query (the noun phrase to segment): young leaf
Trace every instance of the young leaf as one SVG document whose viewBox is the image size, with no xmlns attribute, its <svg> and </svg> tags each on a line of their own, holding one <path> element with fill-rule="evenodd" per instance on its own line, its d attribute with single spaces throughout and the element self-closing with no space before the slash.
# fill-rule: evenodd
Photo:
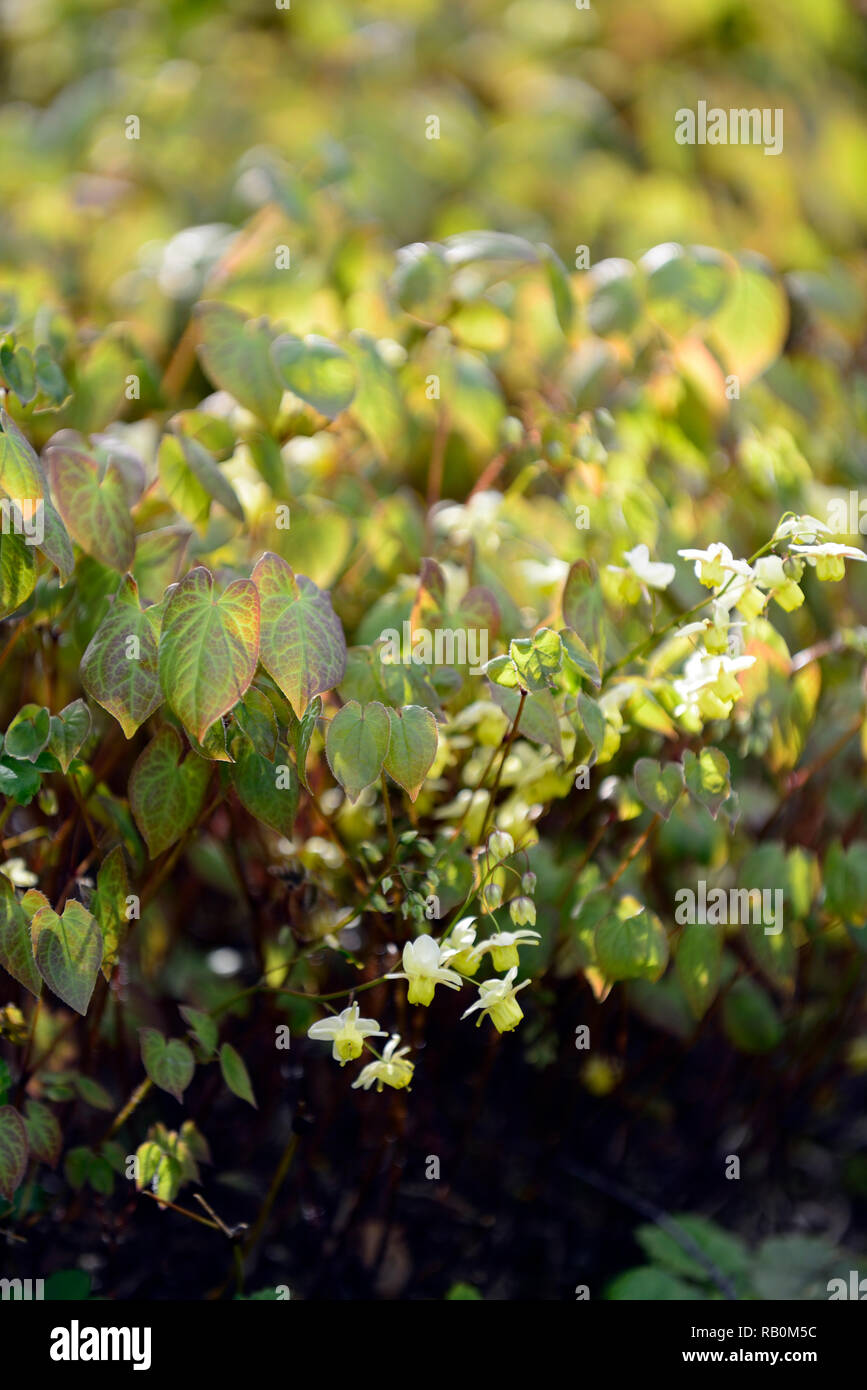
<svg viewBox="0 0 867 1390">
<path fill-rule="evenodd" d="M 50 730 L 50 716 L 46 708 L 30 703 L 21 708 L 11 722 L 6 732 L 4 750 L 9 757 L 35 762 L 49 742 Z"/>
<path fill-rule="evenodd" d="M 12 614 L 28 599 L 35 589 L 37 574 L 33 549 L 22 536 L 13 532 L 5 532 L 0 535 L 0 620 Z"/>
<path fill-rule="evenodd" d="M 601 685 L 601 677 L 599 668 L 586 645 L 574 630 L 567 627 L 562 630 L 560 634 L 564 653 L 568 661 L 598 690 Z"/>
<path fill-rule="evenodd" d="M 680 764 L 671 762 L 661 765 L 656 759 L 644 758 L 637 761 L 634 768 L 634 779 L 639 798 L 650 809 L 667 821 L 683 790 L 683 770 Z"/>
<path fill-rule="evenodd" d="M 35 960 L 43 979 L 55 995 L 82 1016 L 86 1014 L 103 958 L 103 940 L 96 921 L 80 902 L 68 900 L 60 917 L 50 905 L 38 909 L 31 922 L 31 933 L 35 948 Z"/>
<path fill-rule="evenodd" d="M 299 719 L 313 695 L 328 692 L 342 680 L 346 662 L 346 644 L 341 624 L 332 607 L 330 597 L 304 576 L 295 576 L 289 565 L 273 552 L 267 552 L 253 569 L 252 579 L 259 591 L 261 606 L 260 656 L 263 665 L 286 697 Z"/>
<path fill-rule="evenodd" d="M 123 573 L 131 567 L 135 550 L 135 532 L 130 510 L 126 480 L 117 462 L 108 462 L 101 476 L 100 465 L 81 450 L 65 446 L 52 446 L 46 452 L 53 492 L 58 509 L 69 532 L 82 549 L 105 565 Z"/>
<path fill-rule="evenodd" d="M 408 794 L 414 802 L 436 756 L 438 744 L 438 732 L 435 718 L 429 710 L 417 705 L 408 705 L 402 710 L 388 710 L 390 725 L 390 738 L 384 762 L 385 770 Z"/>
<path fill-rule="evenodd" d="M 66 706 L 59 715 L 51 716 L 48 746 L 52 754 L 58 759 L 64 774 L 88 737 L 91 727 L 91 715 L 85 701 L 79 698 Z"/>
<path fill-rule="evenodd" d="M 27 1133 L 24 1122 L 18 1112 L 11 1106 L 2 1106 L 0 1110 L 0 1195 L 11 1202 L 15 1192 L 20 1185 L 26 1172 L 28 1153 L 28 1144 Z"/>
<path fill-rule="evenodd" d="M 158 1030 L 146 1027 L 139 1030 L 142 1061 L 148 1076 L 155 1085 L 173 1095 L 179 1103 L 194 1074 L 195 1064 L 193 1055 L 186 1043 L 179 1039 L 166 1040 Z"/>
<path fill-rule="evenodd" d="M 164 613 L 159 648 L 159 679 L 170 706 L 200 742 L 211 725 L 241 700 L 255 673 L 259 647 L 260 608 L 258 590 L 251 580 L 238 580 L 229 585 L 219 598 L 215 598 L 212 574 L 201 565 L 192 570 L 173 591 Z"/>
<path fill-rule="evenodd" d="M 232 1092 L 255 1108 L 258 1108 L 246 1066 L 239 1054 L 229 1043 L 223 1043 L 220 1049 L 219 1058 L 222 1075 L 227 1085 Z"/>
<path fill-rule="evenodd" d="M 158 652 L 152 626 L 139 604 L 137 584 L 131 575 L 126 575 L 105 618 L 91 640 L 81 660 L 80 675 L 85 691 L 119 721 L 126 738 L 131 738 L 138 728 L 164 702 L 158 676 Z"/>
<path fill-rule="evenodd" d="M 727 757 L 716 748 L 709 747 L 701 750 L 698 756 L 690 750 L 685 751 L 683 761 L 684 777 L 687 789 L 693 798 L 708 809 L 715 820 L 720 808 L 731 794 L 730 771 Z"/>
<path fill-rule="evenodd" d="M 191 751 L 181 762 L 183 747 L 180 736 L 171 726 L 165 726 L 141 753 L 132 770 L 129 785 L 129 798 L 135 820 L 148 846 L 150 857 L 154 858 L 175 842 L 194 823 L 201 808 L 211 771 L 210 764 Z"/>
<path fill-rule="evenodd" d="M 389 748 L 390 732 L 389 716 L 386 707 L 375 700 L 362 706 L 354 700 L 342 707 L 329 725 L 326 740 L 326 757 L 333 774 L 346 791 L 351 802 L 356 801 L 362 790 L 378 778 Z"/>
</svg>

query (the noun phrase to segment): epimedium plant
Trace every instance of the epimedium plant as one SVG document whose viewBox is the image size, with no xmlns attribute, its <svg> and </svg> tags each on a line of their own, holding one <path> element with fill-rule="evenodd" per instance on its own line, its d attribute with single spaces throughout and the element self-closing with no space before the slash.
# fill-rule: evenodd
<svg viewBox="0 0 867 1390">
<path fill-rule="evenodd" d="M 357 1090 L 423 1085 L 424 1012 L 452 1009 L 546 1065 L 557 1055 L 556 985 L 580 978 L 598 1003 L 622 989 L 632 1007 L 683 1042 L 712 1025 L 748 1054 L 784 1046 L 800 972 L 816 991 L 853 987 L 867 941 L 865 858 L 842 802 L 814 846 L 788 842 L 785 805 L 864 735 L 863 634 L 852 614 L 862 553 L 820 519 L 843 404 L 802 425 L 760 379 L 783 364 L 789 310 L 783 286 L 755 260 L 672 246 L 571 276 L 550 248 L 490 231 L 402 249 L 383 288 L 378 260 L 347 287 L 343 322 L 326 337 L 310 310 L 292 333 L 223 299 L 196 304 L 157 394 L 147 389 L 143 349 L 113 367 L 130 388 L 120 420 L 69 331 L 31 342 L 53 321 L 8 307 L 0 421 L 0 609 L 4 624 L 0 940 L 9 998 L 0 1019 L 11 1062 L 0 1064 L 0 1193 L 17 1218 L 28 1213 L 38 1164 L 59 1164 L 72 1188 L 109 1192 L 119 1177 L 168 1204 L 210 1158 L 207 1138 L 191 1117 L 141 1126 L 139 1106 L 156 1087 L 182 1106 L 197 1071 L 215 1067 L 232 1096 L 254 1108 L 262 1091 L 242 1045 L 260 999 L 278 1009 L 277 1050 L 299 1035 L 311 1068 L 324 1041 Z M 158 983 L 185 949 L 170 901 L 183 874 L 242 904 L 250 925 L 249 981 L 239 992 L 178 965 L 170 988 Z M 675 919 L 674 890 L 702 875 L 784 889 L 787 913 L 779 931 L 718 918 L 725 931 Z M 140 1079 L 124 1101 L 85 1066 L 93 1040 L 124 1036 L 136 1036 Z M 60 1118 L 68 1101 L 112 1115 L 70 1146 Z M 594 1054 L 585 1084 L 603 1092 L 618 1084 L 617 1062 Z M 820 459 L 808 468 L 799 437 L 810 427 Z M 797 369 L 824 380 L 820 351 Z M 376 331 L 352 322 L 363 297 Z"/>
</svg>

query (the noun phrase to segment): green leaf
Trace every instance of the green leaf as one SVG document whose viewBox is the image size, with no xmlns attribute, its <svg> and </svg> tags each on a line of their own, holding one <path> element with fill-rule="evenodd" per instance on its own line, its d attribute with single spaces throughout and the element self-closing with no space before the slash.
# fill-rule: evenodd
<svg viewBox="0 0 867 1390">
<path fill-rule="evenodd" d="M 22 535 L 10 531 L 0 535 L 0 618 L 4 618 L 14 613 L 28 599 L 35 589 L 37 576 L 36 565 L 33 549 Z"/>
<path fill-rule="evenodd" d="M 606 729 L 606 721 L 601 709 L 597 702 L 580 690 L 576 698 L 577 711 L 586 734 L 597 756 L 601 753 L 605 741 Z"/>
<path fill-rule="evenodd" d="M 35 366 L 32 355 L 26 347 L 20 346 L 14 348 L 5 342 L 0 349 L 0 367 L 7 386 L 15 393 L 22 405 L 28 405 L 36 395 L 36 385 Z"/>
<path fill-rule="evenodd" d="M 51 716 L 48 746 L 51 752 L 58 760 L 64 773 L 68 772 L 69 766 L 85 742 L 91 730 L 91 715 L 85 701 L 80 698 L 68 704 L 57 716 Z"/>
<path fill-rule="evenodd" d="M 50 905 L 39 908 L 31 921 L 31 933 L 34 944 L 36 964 L 45 982 L 55 995 L 83 1017 L 86 1013 L 102 962 L 103 940 L 96 921 L 80 902 L 68 900 L 60 917 Z"/>
<path fill-rule="evenodd" d="M 293 715 L 293 722 L 290 726 L 290 739 L 296 755 L 296 766 L 299 778 L 304 787 L 309 790 L 306 773 L 306 762 L 312 737 L 322 710 L 322 697 L 316 696 L 307 707 L 299 720 Z"/>
<path fill-rule="evenodd" d="M 53 1112 L 45 1105 L 28 1097 L 25 1107 L 25 1126 L 31 1152 L 54 1168 L 59 1160 L 62 1144 L 62 1133 L 58 1122 Z"/>
<path fill-rule="evenodd" d="M 561 758 L 563 754 L 559 720 L 551 690 L 545 689 L 526 696 L 518 730 L 521 737 L 535 743 L 550 747 Z M 490 685 L 491 698 L 506 714 L 512 724 L 517 714 L 521 698 L 517 690 L 505 688 L 501 685 Z"/>
<path fill-rule="evenodd" d="M 120 948 L 129 925 L 126 913 L 126 900 L 129 894 L 129 883 L 123 849 L 117 844 L 105 858 L 99 868 L 97 879 L 97 888 L 91 902 L 91 909 L 100 927 L 104 945 L 102 968 L 104 977 L 108 981 L 117 962 Z"/>
<path fill-rule="evenodd" d="M 132 572 L 144 600 L 154 603 L 161 599 L 167 587 L 178 580 L 183 559 L 192 533 L 184 524 L 165 526 L 158 530 L 141 534 L 137 538 L 135 556 Z"/>
<path fill-rule="evenodd" d="M 193 1055 L 186 1043 L 179 1039 L 167 1040 L 158 1030 L 148 1027 L 139 1029 L 139 1035 L 142 1059 L 147 1075 L 155 1085 L 171 1094 L 180 1102 L 194 1074 L 195 1062 Z"/>
<path fill-rule="evenodd" d="M 771 365 L 782 351 L 788 330 L 789 320 L 788 300 L 782 285 L 768 273 L 766 267 L 755 258 L 741 258 L 738 272 L 730 291 L 717 312 L 709 322 L 707 342 L 721 358 L 726 372 L 737 375 L 742 391 Z"/>
<path fill-rule="evenodd" d="M 562 664 L 562 644 L 559 634 L 550 628 L 542 628 L 530 638 L 511 640 L 509 654 L 518 673 L 520 686 L 529 692 L 543 690 L 549 687 Z"/>
<path fill-rule="evenodd" d="M 708 809 L 715 820 L 721 807 L 731 794 L 730 772 L 728 760 L 720 750 L 709 747 L 702 749 L 697 757 L 690 749 L 685 751 L 683 761 L 684 779 L 688 791 L 693 798 Z"/>
<path fill-rule="evenodd" d="M 237 742 L 236 759 L 231 773 L 233 784 L 241 802 L 252 815 L 284 837 L 290 838 L 297 813 L 299 794 L 298 776 L 294 767 L 288 760 L 288 754 L 281 760 L 279 751 L 274 759 L 268 758 L 254 749 L 245 738 Z"/>
<path fill-rule="evenodd" d="M 684 784 L 683 767 L 678 763 L 670 762 L 664 765 L 654 759 L 644 758 L 637 761 L 634 768 L 634 779 L 637 793 L 644 805 L 667 821 L 683 790 Z"/>
<path fill-rule="evenodd" d="M 402 710 L 387 710 L 390 723 L 390 738 L 384 762 L 385 771 L 405 790 L 414 802 L 436 756 L 438 745 L 438 732 L 435 718 L 429 710 L 417 705 L 408 705 Z"/>
<path fill-rule="evenodd" d="M 691 1011 L 696 1019 L 701 1019 L 715 998 L 719 989 L 723 940 L 721 932 L 713 926 L 698 923 L 685 925 L 678 941 L 675 956 L 675 969 Z"/>
<path fill-rule="evenodd" d="M 277 749 L 278 729 L 273 707 L 266 694 L 255 686 L 250 687 L 234 711 L 234 720 L 257 752 L 269 759 L 273 758 Z"/>
<path fill-rule="evenodd" d="M 586 275 L 586 286 L 589 296 L 586 308 L 587 322 L 592 332 L 601 336 L 629 334 L 638 322 L 642 308 L 641 285 L 634 265 L 629 261 L 617 258 L 598 261 Z"/>
<path fill-rule="evenodd" d="M 561 631 L 560 636 L 565 657 L 578 671 L 585 678 L 598 690 L 601 685 L 601 675 L 598 666 L 586 645 L 574 630 L 567 627 Z"/>
<path fill-rule="evenodd" d="M 459 233 L 446 238 L 443 244 L 447 263 L 453 268 L 481 261 L 500 261 L 533 264 L 540 258 L 533 244 L 521 237 L 507 233 L 487 230 L 477 230 Z"/>
<path fill-rule="evenodd" d="M 602 590 L 594 568 L 586 560 L 578 560 L 571 566 L 564 585 L 561 603 L 563 624 L 577 633 L 590 651 L 595 662 L 601 669 L 605 656 L 604 612 Z"/>
<path fill-rule="evenodd" d="M 50 733 L 50 717 L 47 709 L 30 702 L 21 708 L 10 723 L 5 736 L 4 751 L 8 756 L 35 762 L 48 744 Z"/>
<path fill-rule="evenodd" d="M 180 1007 L 180 1013 L 192 1031 L 196 1039 L 203 1049 L 209 1055 L 215 1051 L 218 1038 L 218 1029 L 216 1021 L 208 1014 L 185 1005 Z"/>
<path fill-rule="evenodd" d="M 142 752 L 134 765 L 129 781 L 129 798 L 135 820 L 147 843 L 150 857 L 154 858 L 175 842 L 194 824 L 202 806 L 212 766 L 196 754 L 190 751 L 181 763 L 183 747 L 180 737 L 173 727 L 163 727 Z"/>
<path fill-rule="evenodd" d="M 573 326 L 575 306 L 570 283 L 565 267 L 559 257 L 550 246 L 543 244 L 538 247 L 544 266 L 546 275 L 554 302 L 557 319 L 564 334 L 568 334 Z"/>
<path fill-rule="evenodd" d="M 263 666 L 289 701 L 297 717 L 301 718 L 309 701 L 314 695 L 327 692 L 340 683 L 346 666 L 346 646 L 342 626 L 332 607 L 330 597 L 304 576 L 295 576 L 289 564 L 269 551 L 258 562 L 251 577 L 259 592 L 261 607 L 260 658 Z"/>
<path fill-rule="evenodd" d="M 706 1296 L 698 1287 L 674 1276 L 666 1271 L 649 1266 L 626 1271 L 615 1278 L 607 1287 L 605 1293 L 606 1299 L 617 1301 L 702 1301 Z"/>
<path fill-rule="evenodd" d="M 192 570 L 173 591 L 165 610 L 159 646 L 159 678 L 170 707 L 200 742 L 211 725 L 239 702 L 253 679 L 258 658 L 260 615 L 258 590 L 252 580 L 239 580 L 230 584 L 219 598 L 215 597 L 212 574 L 201 565 Z"/>
<path fill-rule="evenodd" d="M 20 429 L 5 410 L 0 409 L 0 492 L 23 507 L 25 503 L 33 503 L 44 498 L 45 490 L 38 458 L 32 447 Z"/>
<path fill-rule="evenodd" d="M 77 1073 L 74 1077 L 75 1089 L 79 1096 L 85 1103 L 93 1108 L 107 1112 L 115 1110 L 115 1104 L 107 1090 L 99 1083 L 87 1076 Z"/>
<path fill-rule="evenodd" d="M 346 348 L 358 370 L 359 383 L 352 405 L 352 413 L 383 458 L 387 458 L 405 440 L 407 424 L 403 398 L 394 372 L 383 360 L 376 348 L 375 340 L 360 331 L 355 331 Z"/>
<path fill-rule="evenodd" d="M 199 353 L 204 368 L 211 380 L 254 414 L 269 428 L 279 412 L 282 394 L 281 387 L 271 359 L 271 335 L 264 320 L 248 320 L 238 309 L 211 300 L 197 304 L 194 314 L 198 322 L 201 338 Z"/>
<path fill-rule="evenodd" d="M 349 701 L 330 722 L 326 738 L 326 757 L 333 774 L 346 791 L 351 802 L 356 801 L 362 790 L 378 778 L 389 749 L 390 727 L 388 711 L 379 701 L 372 701 L 362 706 L 356 701 Z"/>
<path fill-rule="evenodd" d="M 65 446 L 53 446 L 46 451 L 54 498 L 67 530 L 84 551 L 107 566 L 123 573 L 131 567 L 135 550 L 135 533 L 130 507 L 127 481 L 118 465 L 111 461 L 102 470 L 98 463 L 80 450 Z"/>
<path fill-rule="evenodd" d="M 614 981 L 630 979 L 648 979 L 652 981 L 659 979 L 665 970 L 669 956 L 667 937 L 660 923 L 644 908 L 631 916 L 622 918 L 615 913 L 598 922 L 595 932 L 595 944 L 599 966 L 607 979 Z"/>
<path fill-rule="evenodd" d="M 48 400 L 51 405 L 58 408 L 67 402 L 71 394 L 69 385 L 49 346 L 42 344 L 36 347 L 34 356 L 35 380 L 39 394 Z M 37 413 L 42 413 L 43 406 Z"/>
<path fill-rule="evenodd" d="M 136 582 L 131 575 L 126 575 L 105 618 L 90 642 L 81 660 L 80 675 L 85 691 L 119 722 L 126 738 L 130 739 L 139 727 L 164 701 L 158 675 L 158 653 L 152 625 L 140 607 Z"/>
<path fill-rule="evenodd" d="M 29 919 L 17 896 L 11 882 L 0 873 L 0 965 L 31 993 L 38 998 L 41 992 L 42 982 L 34 960 Z"/>
<path fill-rule="evenodd" d="M 182 436 L 180 442 L 183 455 L 187 467 L 209 498 L 216 501 L 233 516 L 243 523 L 245 519 L 243 508 L 233 487 L 205 447 L 194 438 Z"/>
<path fill-rule="evenodd" d="M 750 1054 L 771 1051 L 782 1041 L 784 1030 L 775 1006 L 766 991 L 752 979 L 743 976 L 735 982 L 725 995 L 723 1002 L 723 1016 L 726 1033 L 732 1042 L 739 1050 Z"/>
<path fill-rule="evenodd" d="M 358 377 L 357 369 L 346 353 L 325 338 L 313 335 L 300 339 L 288 333 L 277 338 L 271 348 L 272 358 L 283 385 L 322 414 L 332 420 L 351 403 L 355 395 Z"/>
<path fill-rule="evenodd" d="M 28 1155 L 28 1144 L 27 1133 L 24 1122 L 18 1112 L 12 1106 L 2 1106 L 0 1110 L 0 1195 L 10 1201 L 23 1180 L 26 1171 Z"/>
<path fill-rule="evenodd" d="M 406 312 L 428 323 L 440 323 L 448 312 L 450 301 L 450 274 L 442 249 L 435 244 L 416 243 L 399 248 L 396 257 L 396 267 L 391 280 L 391 289 L 401 308 Z"/>
<path fill-rule="evenodd" d="M 220 1066 L 223 1078 L 231 1091 L 256 1109 L 257 1105 L 245 1063 L 236 1050 L 228 1043 L 222 1043 L 219 1054 Z"/>
</svg>

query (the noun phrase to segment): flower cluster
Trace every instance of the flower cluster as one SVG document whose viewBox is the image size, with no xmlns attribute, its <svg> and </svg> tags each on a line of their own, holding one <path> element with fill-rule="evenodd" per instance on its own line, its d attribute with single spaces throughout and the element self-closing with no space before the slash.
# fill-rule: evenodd
<svg viewBox="0 0 867 1390">
<path fill-rule="evenodd" d="M 400 969 L 381 978 L 407 981 L 407 1002 L 427 1008 L 432 1003 L 438 986 L 457 991 L 471 981 L 488 956 L 494 970 L 506 974 L 479 983 L 477 1000 L 464 1011 L 462 1019 L 478 1010 L 477 1026 L 487 1016 L 500 1034 L 514 1030 L 524 1017 L 516 996 L 530 981 L 515 982 L 520 962 L 519 948 L 539 943 L 541 935 L 526 923 L 535 923 L 536 911 L 532 896 L 536 876 L 528 871 L 520 876 L 520 893 L 508 903 L 514 929 L 497 931 L 479 940 L 477 917 L 465 915 L 454 922 L 441 941 L 425 933 L 404 944 Z M 351 1004 L 340 1013 L 315 1022 L 308 1031 L 309 1038 L 332 1043 L 332 1056 L 342 1065 L 361 1056 L 365 1048 L 374 1054 L 374 1060 L 365 1065 L 352 1088 L 408 1088 L 413 1076 L 414 1064 L 407 1059 L 408 1047 L 397 1048 L 401 1038 L 392 1034 L 379 1057 L 368 1039 L 386 1036 L 376 1020 L 361 1017 L 358 1003 Z M 486 843 L 486 876 L 496 872 L 515 847 L 510 836 L 495 830 Z"/>
</svg>

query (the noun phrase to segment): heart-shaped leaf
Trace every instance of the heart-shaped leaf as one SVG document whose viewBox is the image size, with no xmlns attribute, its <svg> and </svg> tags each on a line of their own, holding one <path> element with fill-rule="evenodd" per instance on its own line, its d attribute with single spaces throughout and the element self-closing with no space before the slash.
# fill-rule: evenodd
<svg viewBox="0 0 867 1390">
<path fill-rule="evenodd" d="M 201 808 L 211 771 L 211 765 L 192 751 L 180 762 L 183 747 L 180 737 L 173 727 L 165 726 L 141 753 L 132 770 L 129 785 L 130 802 L 135 820 L 147 843 L 150 857 L 154 858 L 175 842 L 194 823 Z"/>
<path fill-rule="evenodd" d="M 559 634 L 550 628 L 541 628 L 532 638 L 514 639 L 510 642 L 509 654 L 517 671 L 521 687 L 529 692 L 540 691 L 548 688 L 562 665 L 562 644 Z"/>
<path fill-rule="evenodd" d="M 595 931 L 595 944 L 599 965 L 608 980 L 648 979 L 655 982 L 664 972 L 669 956 L 667 937 L 660 923 L 644 908 L 630 916 L 621 917 L 616 913 L 609 915 L 597 924 Z"/>
<path fill-rule="evenodd" d="M 601 677 L 599 668 L 586 645 L 574 630 L 567 627 L 562 630 L 560 634 L 564 653 L 568 661 L 598 690 L 601 685 Z"/>
<path fill-rule="evenodd" d="M 191 571 L 173 591 L 164 614 L 159 649 L 159 677 L 169 705 L 201 743 L 209 727 L 241 700 L 255 673 L 259 647 L 260 608 L 258 590 L 252 580 L 238 580 L 229 585 L 221 596 L 215 597 L 212 573 L 200 565 Z"/>
<path fill-rule="evenodd" d="M 33 504 L 44 497 L 45 492 L 41 469 L 37 455 L 21 430 L 4 409 L 0 409 L 0 491 L 7 497 L 16 500 L 21 507 L 26 503 Z"/>
<path fill-rule="evenodd" d="M 526 696 L 519 724 L 519 732 L 522 737 L 536 743 L 550 747 L 557 755 L 562 757 L 562 747 L 560 725 L 553 697 L 550 690 L 546 689 Z M 512 724 L 517 715 L 521 697 L 516 689 L 505 688 L 501 685 L 490 685 L 491 698 L 505 713 Z"/>
<path fill-rule="evenodd" d="M 22 1182 L 26 1171 L 29 1148 L 25 1124 L 18 1112 L 11 1106 L 2 1106 L 0 1110 L 0 1195 L 11 1202 L 15 1192 Z"/>
<path fill-rule="evenodd" d="M 127 480 L 120 466 L 113 460 L 102 466 L 81 450 L 57 444 L 46 451 L 53 492 L 58 509 L 69 532 L 82 549 L 105 565 L 123 573 L 131 567 L 135 550 L 135 531 L 130 509 Z"/>
<path fill-rule="evenodd" d="M 37 574 L 33 549 L 22 536 L 13 532 L 0 533 L 0 619 L 10 616 L 28 599 L 35 589 Z"/>
<path fill-rule="evenodd" d="M 258 1108 L 247 1069 L 243 1060 L 236 1050 L 229 1043 L 224 1043 L 220 1049 L 219 1056 L 221 1071 L 226 1084 L 232 1092 L 255 1108 Z"/>
<path fill-rule="evenodd" d="M 378 778 L 389 748 L 390 732 L 389 716 L 386 707 L 375 700 L 362 706 L 356 700 L 345 704 L 329 724 L 326 740 L 326 757 L 333 774 L 346 791 L 351 802 L 356 801 L 362 790 Z"/>
<path fill-rule="evenodd" d="M 36 964 L 45 982 L 56 996 L 82 1016 L 86 1014 L 103 958 L 103 940 L 95 919 L 78 901 L 68 900 L 60 917 L 50 905 L 39 908 L 31 921 L 31 933 L 35 948 Z"/>
<path fill-rule="evenodd" d="M 195 311 L 201 337 L 199 352 L 205 371 L 216 385 L 226 391 L 268 426 L 272 424 L 280 408 L 282 391 L 271 357 L 271 334 L 262 320 L 249 320 L 238 310 L 228 305 L 212 301 L 199 303 Z"/>
<path fill-rule="evenodd" d="M 0 874 L 0 965 L 31 993 L 37 997 L 41 994 L 42 981 L 34 961 L 29 919 L 10 882 L 4 875 Z"/>
<path fill-rule="evenodd" d="M 680 764 L 672 762 L 662 765 L 656 759 L 644 758 L 637 761 L 634 768 L 634 779 L 638 796 L 647 807 L 667 821 L 683 790 L 683 770 Z"/>
<path fill-rule="evenodd" d="M 143 598 L 150 602 L 157 602 L 163 595 L 167 587 L 178 580 L 184 555 L 192 533 L 188 527 L 181 524 L 142 534 L 137 537 L 135 557 L 132 572 Z"/>
<path fill-rule="evenodd" d="M 687 789 L 693 798 L 708 809 L 715 820 L 721 806 L 731 794 L 730 771 L 728 760 L 720 750 L 708 746 L 697 755 L 690 750 L 685 751 L 683 761 L 684 777 Z"/>
<path fill-rule="evenodd" d="M 173 506 L 187 519 L 197 523 L 207 516 L 211 500 L 215 500 L 240 521 L 245 521 L 243 509 L 234 489 L 205 447 L 194 438 L 185 436 L 166 435 L 161 442 L 158 458 L 160 477 L 167 495 Z"/>
<path fill-rule="evenodd" d="M 357 385 L 357 369 L 345 352 L 326 339 L 313 334 L 303 339 L 288 334 L 277 337 L 270 350 L 281 382 L 297 396 L 332 420 L 353 401 Z"/>
<path fill-rule="evenodd" d="M 251 578 L 258 588 L 261 604 L 260 657 L 263 665 L 290 703 L 299 719 L 311 698 L 334 688 L 342 679 L 346 663 L 346 645 L 341 622 L 332 609 L 330 597 L 304 576 L 295 576 L 290 566 L 279 556 L 269 551 L 257 562 Z"/>
<path fill-rule="evenodd" d="M 168 1092 L 181 1102 L 183 1098 L 183 1093 L 192 1079 L 195 1068 L 194 1057 L 186 1043 L 179 1039 L 167 1040 L 158 1030 L 151 1028 L 140 1028 L 139 1033 L 142 1059 L 147 1075 L 156 1086 Z"/>
<path fill-rule="evenodd" d="M 51 752 L 58 760 L 64 773 L 68 771 L 70 764 L 79 751 L 90 733 L 92 716 L 84 700 L 78 699 L 68 705 L 57 715 L 51 717 L 48 747 Z"/>
<path fill-rule="evenodd" d="M 53 1112 L 45 1105 L 28 1097 L 26 1104 L 24 1121 L 31 1152 L 53 1168 L 59 1160 L 62 1144 L 62 1133 L 58 1122 Z"/>
<path fill-rule="evenodd" d="M 701 1019 L 707 1011 L 717 994 L 720 981 L 722 950 L 722 934 L 719 929 L 707 924 L 689 923 L 684 926 L 675 952 L 675 969 L 691 1011 L 696 1019 Z"/>
<path fill-rule="evenodd" d="M 4 750 L 8 756 L 35 762 L 48 744 L 50 735 L 50 717 L 47 709 L 33 703 L 29 703 L 21 708 L 10 723 L 5 736 Z"/>
<path fill-rule="evenodd" d="M 232 780 L 241 802 L 252 815 L 286 838 L 291 835 L 298 806 L 299 786 L 297 774 L 286 753 L 281 758 L 280 750 L 273 761 L 261 754 L 245 739 L 238 739 L 235 750 L 236 760 L 232 770 Z"/>
<path fill-rule="evenodd" d="M 435 758 L 438 746 L 438 732 L 435 718 L 429 710 L 417 705 L 408 705 L 402 710 L 387 710 L 391 727 L 388 748 L 384 763 L 386 772 L 406 791 L 414 802 Z"/>
<path fill-rule="evenodd" d="M 86 649 L 80 665 L 80 676 L 86 692 L 118 720 L 126 737 L 130 739 L 140 726 L 164 701 L 158 675 L 158 652 L 152 624 L 140 607 L 136 582 L 131 575 L 126 575 L 105 618 Z"/>
</svg>

